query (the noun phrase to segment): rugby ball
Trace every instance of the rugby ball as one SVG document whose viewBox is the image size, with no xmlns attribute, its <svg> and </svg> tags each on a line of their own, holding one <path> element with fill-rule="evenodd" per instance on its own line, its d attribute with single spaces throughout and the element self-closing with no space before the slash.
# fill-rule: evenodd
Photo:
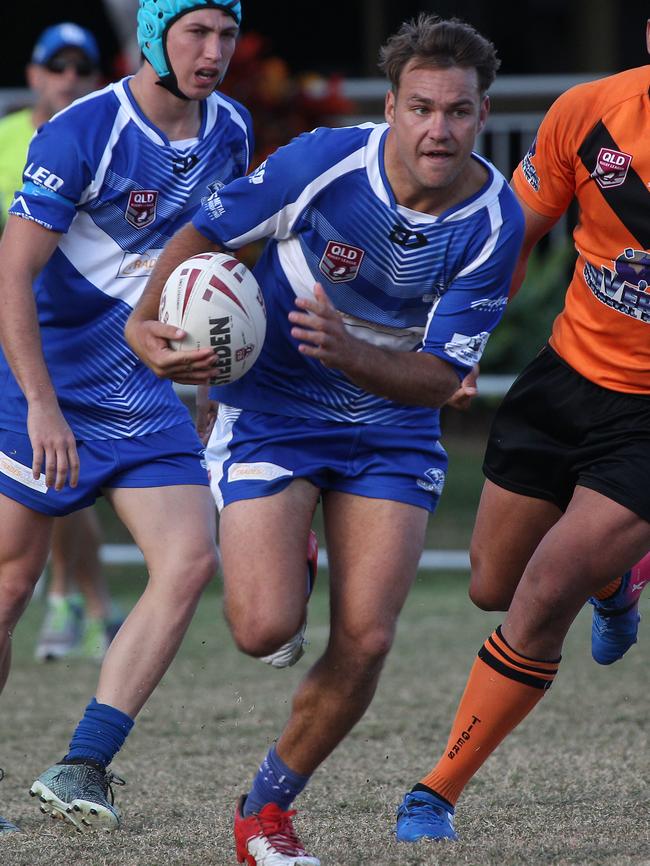
<svg viewBox="0 0 650 866">
<path fill-rule="evenodd" d="M 216 385 L 224 385 L 241 378 L 257 360 L 264 341 L 266 330 L 266 311 L 261 290 L 254 276 L 246 266 L 234 257 L 223 253 L 208 252 L 193 256 L 180 264 L 167 279 L 160 299 L 159 318 L 163 323 L 182 328 L 187 334 L 181 341 L 170 341 L 171 348 L 184 350 L 211 347 L 219 361 L 218 371 L 210 383 Z"/>
</svg>

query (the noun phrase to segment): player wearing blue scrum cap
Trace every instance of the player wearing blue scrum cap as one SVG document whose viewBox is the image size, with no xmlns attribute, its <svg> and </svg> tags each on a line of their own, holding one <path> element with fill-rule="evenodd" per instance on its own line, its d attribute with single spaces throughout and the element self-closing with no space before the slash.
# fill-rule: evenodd
<svg viewBox="0 0 650 866">
<path fill-rule="evenodd" d="M 241 23 L 241 4 L 237 2 L 213 2 L 213 0 L 141 0 L 137 20 L 137 32 L 138 42 L 143 54 L 159 77 L 159 83 L 175 95 L 184 99 L 189 97 L 179 88 L 177 77 L 170 61 L 166 43 L 169 28 L 184 15 L 202 8 L 213 8 L 222 10 L 232 17 L 238 27 Z"/>
<path fill-rule="evenodd" d="M 103 665 L 96 693 L 87 707 L 62 761 L 42 774 L 31 788 L 43 811 L 81 827 L 117 828 L 121 818 L 108 793 L 112 774 L 106 770 L 133 725 L 133 721 L 174 657 L 203 589 L 216 572 L 215 511 L 199 440 L 188 413 L 169 384 L 160 380 L 141 363 L 123 340 L 123 327 L 164 245 L 194 214 L 210 191 L 246 173 L 252 149 L 251 117 L 242 106 L 216 92 L 235 49 L 241 13 L 239 3 L 178 0 L 140 0 L 139 34 L 146 60 L 136 74 L 78 100 L 40 128 L 30 145 L 21 187 L 14 196 L 1 244 L 0 401 L 0 684 L 4 684 L 9 669 L 10 637 L 46 562 L 52 518 L 81 509 L 104 494 L 143 550 L 149 575 L 147 588 L 120 630 Z M 180 371 L 185 370 L 186 353 L 179 352 Z"/>
</svg>

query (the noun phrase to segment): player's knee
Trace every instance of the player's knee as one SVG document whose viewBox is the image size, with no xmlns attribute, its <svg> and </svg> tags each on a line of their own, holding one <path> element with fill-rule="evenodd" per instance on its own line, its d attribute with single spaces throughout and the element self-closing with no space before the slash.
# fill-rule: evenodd
<svg viewBox="0 0 650 866">
<path fill-rule="evenodd" d="M 495 573 L 493 567 L 471 550 L 471 578 L 468 592 L 471 602 L 480 609 L 487 611 L 507 611 L 513 596 L 510 584 L 505 585 L 499 574 Z"/>
<path fill-rule="evenodd" d="M 32 578 L 23 571 L 5 570 L 3 574 L 0 569 L 0 618 L 3 623 L 13 626 L 17 621 L 27 606 L 31 598 L 37 578 Z"/>
<path fill-rule="evenodd" d="M 347 629 L 343 632 L 339 632 L 332 644 L 340 646 L 345 656 L 349 659 L 354 658 L 358 660 L 362 666 L 373 667 L 378 663 L 382 662 L 388 654 L 393 644 L 395 630 L 393 626 L 372 623 L 372 624 L 360 624 L 353 629 Z"/>
<path fill-rule="evenodd" d="M 290 621 L 274 622 L 266 620 L 253 619 L 246 622 L 228 620 L 233 639 L 238 649 L 242 652 L 253 657 L 258 658 L 272 654 L 293 638 L 299 631 L 301 623 Z"/>
<path fill-rule="evenodd" d="M 303 625 L 305 617 L 304 604 L 289 604 L 289 599 L 281 606 L 274 605 L 259 598 L 252 598 L 247 594 L 226 591 L 224 602 L 224 614 L 234 641 L 240 651 L 254 657 L 262 657 L 273 653 L 293 638 Z"/>
<path fill-rule="evenodd" d="M 209 547 L 202 551 L 194 553 L 191 559 L 185 563 L 185 569 L 188 590 L 199 595 L 216 575 L 219 568 L 219 556 L 216 548 Z"/>
<path fill-rule="evenodd" d="M 485 584 L 479 581 L 475 582 L 473 575 L 468 592 L 470 599 L 475 606 L 484 611 L 507 611 L 511 598 L 508 594 L 489 584 Z"/>
</svg>

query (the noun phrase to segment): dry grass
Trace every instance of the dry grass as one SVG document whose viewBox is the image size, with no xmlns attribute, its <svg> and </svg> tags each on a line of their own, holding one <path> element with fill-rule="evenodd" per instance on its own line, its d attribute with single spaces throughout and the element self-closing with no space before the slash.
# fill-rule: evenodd
<svg viewBox="0 0 650 866">
<path fill-rule="evenodd" d="M 411 846 L 398 845 L 391 838 L 394 810 L 403 793 L 433 763 L 441 749 L 474 652 L 498 620 L 474 609 L 466 598 L 463 578 L 423 575 L 411 596 L 378 694 L 366 717 L 318 773 L 299 801 L 298 829 L 308 848 L 322 858 L 323 866 L 458 866 L 648 866 L 650 862 L 648 720 L 650 704 L 643 650 L 650 639 L 642 624 L 642 644 L 613 668 L 599 668 L 589 659 L 589 614 L 582 614 L 567 644 L 561 675 L 536 712 L 505 742 L 469 786 L 456 815 L 461 843 Z M 278 672 L 236 654 L 222 622 L 216 593 L 205 597 L 180 656 L 142 714 L 114 768 L 129 781 L 116 795 L 124 816 L 123 830 L 109 836 L 82 836 L 42 817 L 26 793 L 35 776 L 64 753 L 70 733 L 96 683 L 96 669 L 82 662 L 39 666 L 31 661 L 31 640 L 40 616 L 39 606 L 32 609 L 16 635 L 16 665 L 0 709 L 0 764 L 8 773 L 0 788 L 0 813 L 20 823 L 26 833 L 0 842 L 0 865 L 19 866 L 224 866 L 235 863 L 230 826 L 233 807 L 286 716 L 291 689 L 326 637 L 326 598 L 322 581 L 310 614 L 311 649 L 296 670 Z"/>
</svg>

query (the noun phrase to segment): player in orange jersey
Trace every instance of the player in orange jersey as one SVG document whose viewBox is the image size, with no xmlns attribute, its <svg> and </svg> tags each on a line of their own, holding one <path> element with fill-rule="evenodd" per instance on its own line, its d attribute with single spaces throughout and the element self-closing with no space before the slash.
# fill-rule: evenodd
<svg viewBox="0 0 650 866">
<path fill-rule="evenodd" d="M 610 664 L 636 641 L 638 596 L 650 575 L 650 471 L 650 159 L 649 65 L 568 90 L 551 107 L 528 153 L 514 174 L 513 187 L 526 215 L 526 234 L 512 289 L 517 290 L 523 279 L 529 253 L 576 198 L 581 212 L 574 238 L 578 257 L 562 313 L 556 318 L 549 344 L 517 379 L 496 415 L 484 460 L 485 482 L 471 545 L 472 574 L 470 595 L 484 609 L 509 609 L 504 621 L 480 649 L 458 709 L 447 746 L 438 764 L 406 795 L 397 813 L 398 840 L 456 838 L 452 818 L 460 791 L 507 734 L 532 710 L 555 678 L 566 632 L 590 595 L 596 607 L 591 649 L 597 661 Z M 650 20 L 645 30 L 650 53 Z"/>
</svg>

